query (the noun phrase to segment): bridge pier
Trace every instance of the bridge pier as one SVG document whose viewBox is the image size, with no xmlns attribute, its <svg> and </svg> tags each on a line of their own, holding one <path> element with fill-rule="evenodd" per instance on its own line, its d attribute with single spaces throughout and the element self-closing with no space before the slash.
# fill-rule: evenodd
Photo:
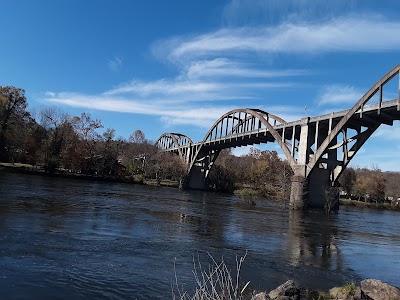
<svg viewBox="0 0 400 300">
<path fill-rule="evenodd" d="M 212 167 L 220 152 L 219 150 L 204 148 L 198 154 L 198 159 L 194 163 L 190 170 L 185 186 L 190 189 L 201 190 L 209 190 L 208 177 L 210 171 Z"/>
<path fill-rule="evenodd" d="M 291 179 L 291 184 L 290 203 L 290 207 L 295 210 L 302 210 L 306 205 L 306 194 L 305 196 L 306 188 L 306 180 L 304 176 L 294 175 Z"/>
<path fill-rule="evenodd" d="M 209 189 L 208 182 L 208 177 L 205 170 L 198 166 L 194 167 L 193 167 L 189 175 L 185 184 L 185 188 L 197 190 L 207 190 Z"/>
<path fill-rule="evenodd" d="M 334 188 L 330 178 L 330 171 L 326 169 L 316 168 L 309 176 L 306 180 L 305 176 L 297 175 L 292 176 L 291 181 L 290 207 L 295 210 L 301 210 L 307 208 L 325 209 L 327 204 L 331 206 L 331 210 L 339 210 L 339 195 L 330 193 L 330 199 L 326 197 L 329 189 Z M 330 200 L 330 203 L 326 202 Z"/>
</svg>

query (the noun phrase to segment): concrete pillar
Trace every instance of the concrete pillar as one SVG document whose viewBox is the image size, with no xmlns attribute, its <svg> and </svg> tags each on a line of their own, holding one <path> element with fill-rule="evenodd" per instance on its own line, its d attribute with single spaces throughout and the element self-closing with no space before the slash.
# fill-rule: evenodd
<svg viewBox="0 0 400 300">
<path fill-rule="evenodd" d="M 326 194 L 329 190 L 329 189 L 333 188 L 330 176 L 330 170 L 321 168 L 315 168 L 308 178 L 308 188 L 309 192 L 307 201 L 308 207 L 312 208 L 325 209 L 327 202 Z M 327 199 L 334 202 L 334 205 L 332 206 L 332 210 L 339 210 L 339 194 L 337 194 L 335 199 Z M 329 194 L 332 196 L 332 193 Z"/>
<path fill-rule="evenodd" d="M 300 138 L 299 142 L 298 151 L 297 164 L 300 165 L 306 165 L 309 161 L 310 148 L 311 144 L 311 139 L 310 128 L 308 124 L 309 118 L 305 118 L 303 119 L 302 120 L 303 124 L 301 125 Z"/>
<path fill-rule="evenodd" d="M 310 118 L 303 118 L 301 128 L 298 148 L 297 163 L 293 168 L 294 174 L 291 179 L 290 207 L 296 210 L 301 210 L 307 206 L 307 195 L 306 168 L 309 158 L 311 139 L 310 128 L 308 123 Z"/>
<path fill-rule="evenodd" d="M 188 175 L 185 187 L 190 189 L 203 190 L 209 190 L 209 185 L 208 178 L 209 172 L 213 165 L 221 150 L 202 149 L 198 155 L 199 160 L 193 165 Z"/>
<path fill-rule="evenodd" d="M 305 208 L 306 204 L 305 198 L 306 188 L 306 181 L 304 176 L 298 175 L 293 175 L 291 179 L 291 188 L 290 201 L 290 205 L 291 209 L 298 210 Z"/>
<path fill-rule="evenodd" d="M 205 169 L 201 166 L 193 166 L 191 171 L 189 174 L 187 179 L 185 183 L 185 188 L 197 190 L 208 190 L 208 183 L 207 181 Z"/>
</svg>

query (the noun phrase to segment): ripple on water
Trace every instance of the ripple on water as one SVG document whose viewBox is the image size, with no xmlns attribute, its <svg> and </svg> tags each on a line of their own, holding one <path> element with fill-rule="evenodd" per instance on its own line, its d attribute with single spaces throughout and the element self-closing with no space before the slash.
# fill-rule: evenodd
<svg viewBox="0 0 400 300">
<path fill-rule="evenodd" d="M 307 287 L 326 289 L 338 284 L 367 277 L 375 277 L 399 286 L 400 225 L 398 221 L 399 212 L 379 212 L 354 208 L 343 208 L 338 214 L 328 215 L 317 212 L 290 212 L 279 202 L 256 200 L 256 205 L 249 205 L 234 196 L 230 195 L 112 183 L 95 182 L 0 173 L 0 189 L 2 193 L 0 200 L 0 266 L 3 276 L 0 281 L 3 296 L 20 299 L 39 298 L 66 299 L 108 298 L 118 299 L 135 298 L 142 299 L 171 297 L 171 282 L 175 279 L 174 262 L 178 279 L 188 290 L 194 286 L 193 259 L 199 255 L 202 264 L 206 269 L 211 262 L 207 254 L 211 254 L 217 261 L 223 258 L 232 269 L 236 268 L 236 257 L 249 252 L 242 268 L 242 278 L 246 281 L 250 280 L 253 288 L 263 290 L 275 287 L 287 279 L 293 279 Z"/>
</svg>

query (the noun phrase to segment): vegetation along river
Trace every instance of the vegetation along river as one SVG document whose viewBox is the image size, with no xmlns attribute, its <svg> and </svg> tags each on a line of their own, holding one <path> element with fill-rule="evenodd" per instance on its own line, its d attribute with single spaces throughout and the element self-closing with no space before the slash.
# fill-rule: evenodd
<svg viewBox="0 0 400 300">
<path fill-rule="evenodd" d="M 178 189 L 44 177 L 0 172 L 0 298 L 15 299 L 49 298 L 54 299 L 74 299 L 101 298 L 128 299 L 171 298 L 171 283 L 176 279 L 189 291 L 194 287 L 193 260 L 199 258 L 203 267 L 209 266 L 208 252 L 218 261 L 223 257 L 230 268 L 235 269 L 236 257 L 248 253 L 241 269 L 242 282 L 250 281 L 251 288 L 258 290 L 272 289 L 290 278 L 305 287 L 325 290 L 344 283 L 372 277 L 396 285 L 400 285 L 400 212 L 342 207 L 338 213 L 328 215 L 321 212 L 292 212 L 279 202 L 256 200 L 256 206 L 247 204 L 235 196 L 195 191 L 182 191 Z"/>
</svg>

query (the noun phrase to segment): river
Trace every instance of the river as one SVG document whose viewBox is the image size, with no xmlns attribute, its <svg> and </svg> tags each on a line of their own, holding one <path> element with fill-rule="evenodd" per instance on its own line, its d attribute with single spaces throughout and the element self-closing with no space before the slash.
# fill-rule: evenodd
<svg viewBox="0 0 400 300">
<path fill-rule="evenodd" d="M 211 262 L 208 253 L 218 262 L 223 258 L 230 268 L 235 269 L 236 258 L 247 254 L 240 271 L 242 282 L 250 281 L 251 289 L 266 290 L 274 288 L 288 279 L 293 279 L 305 287 L 325 290 L 337 285 L 366 278 L 376 278 L 395 285 L 400 285 L 400 212 L 342 207 L 338 213 L 329 215 L 319 212 L 296 212 L 288 210 L 281 202 L 256 200 L 256 206 L 247 204 L 235 196 L 222 194 L 157 187 L 56 178 L 0 172 L 0 299 L 92 299 L 171 299 L 171 283 L 177 279 L 184 289 L 191 290 L 195 284 L 192 272 L 194 260 L 199 260 L 205 269 Z"/>
</svg>

